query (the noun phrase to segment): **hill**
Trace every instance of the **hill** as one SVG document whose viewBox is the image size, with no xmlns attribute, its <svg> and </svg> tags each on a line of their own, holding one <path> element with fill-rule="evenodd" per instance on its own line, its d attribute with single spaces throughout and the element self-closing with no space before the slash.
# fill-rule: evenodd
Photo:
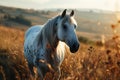
<svg viewBox="0 0 120 80">
<path fill-rule="evenodd" d="M 78 11 L 76 8 L 75 13 L 75 19 L 77 20 L 78 26 L 77 30 L 80 35 L 84 35 L 85 37 L 90 38 L 94 40 L 99 40 L 101 39 L 101 35 L 105 35 L 103 36 L 110 38 L 111 35 L 113 31 L 111 27 L 112 24 L 116 24 L 118 20 L 116 16 L 116 13 L 114 12 L 110 12 L 90 10 L 82 10 L 78 9 Z M 0 6 L 0 24 L 3 25 L 10 27 L 10 26 L 13 27 L 13 26 L 16 27 L 16 26 L 20 28 L 27 28 L 33 25 L 36 25 L 43 24 L 49 19 L 55 16 L 56 15 L 58 15 L 61 11 L 60 9 L 56 10 L 38 10 L 28 9 L 24 9 L 8 7 Z M 118 27 L 119 28 L 116 28 L 117 31 L 120 35 L 120 27 Z M 7 19 L 4 17 L 9 16 L 9 18 Z"/>
</svg>

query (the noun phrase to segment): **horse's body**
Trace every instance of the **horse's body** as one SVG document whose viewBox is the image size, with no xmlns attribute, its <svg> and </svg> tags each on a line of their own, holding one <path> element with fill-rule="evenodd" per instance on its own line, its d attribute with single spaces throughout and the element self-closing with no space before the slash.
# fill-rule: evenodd
<svg viewBox="0 0 120 80">
<path fill-rule="evenodd" d="M 59 25 L 58 23 L 61 16 L 58 16 L 50 20 L 44 25 L 40 25 L 34 26 L 28 29 L 25 35 L 24 52 L 25 57 L 28 63 L 28 66 L 30 70 L 32 75 L 34 75 L 33 67 L 35 66 L 37 68 L 40 78 L 43 79 L 46 73 L 50 71 L 54 72 L 55 74 L 55 79 L 59 79 L 60 73 L 60 65 L 62 62 L 64 58 L 65 48 L 65 44 L 64 42 L 66 42 L 66 44 L 71 48 L 69 49 L 73 52 L 76 52 L 77 51 L 79 47 L 78 44 L 79 44 L 77 40 L 76 41 L 76 36 L 74 37 L 73 35 L 73 39 L 71 38 L 73 40 L 75 40 L 73 42 L 69 41 L 67 42 L 66 40 L 64 41 L 62 37 L 61 36 L 60 31 L 59 31 L 57 26 Z M 66 13 L 66 11 L 63 12 Z M 59 75 L 56 75 L 57 74 Z"/>
</svg>

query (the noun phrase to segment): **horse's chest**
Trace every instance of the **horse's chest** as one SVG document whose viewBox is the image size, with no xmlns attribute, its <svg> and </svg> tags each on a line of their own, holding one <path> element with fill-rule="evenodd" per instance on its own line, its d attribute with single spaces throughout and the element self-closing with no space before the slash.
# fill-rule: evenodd
<svg viewBox="0 0 120 80">
<path fill-rule="evenodd" d="M 64 53 L 60 53 L 56 51 L 48 51 L 51 53 L 47 54 L 47 58 L 49 63 L 54 66 L 59 66 L 62 62 L 64 58 Z"/>
<path fill-rule="evenodd" d="M 52 65 L 59 65 L 60 64 L 60 60 L 56 52 L 56 51 L 51 50 L 47 49 L 48 50 L 42 50 L 38 52 L 36 56 L 39 60 L 43 60 L 48 63 Z"/>
</svg>

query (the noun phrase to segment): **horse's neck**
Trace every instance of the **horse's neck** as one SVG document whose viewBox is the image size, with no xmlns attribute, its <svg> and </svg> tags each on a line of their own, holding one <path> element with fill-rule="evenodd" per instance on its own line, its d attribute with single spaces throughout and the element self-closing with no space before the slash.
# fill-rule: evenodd
<svg viewBox="0 0 120 80">
<path fill-rule="evenodd" d="M 57 32 L 56 34 L 57 30 L 57 26 L 55 25 L 56 23 L 57 18 L 52 18 L 54 19 L 49 20 L 44 26 L 40 34 L 41 37 L 43 42 L 42 43 L 48 44 L 51 46 L 49 47 L 56 48 L 58 44 Z"/>
<path fill-rule="evenodd" d="M 59 41 L 56 36 L 55 38 L 54 36 L 53 40 L 54 40 L 51 44 L 49 40 L 47 40 L 49 39 L 45 37 L 47 36 L 43 35 L 44 33 L 44 31 L 43 31 L 37 36 L 39 36 L 38 40 L 39 39 L 38 41 L 40 41 L 38 47 L 39 45 L 38 50 L 40 50 L 40 53 L 42 49 L 43 52 L 41 52 L 47 54 L 48 59 L 51 59 L 47 61 L 50 61 L 50 64 L 58 65 L 62 62 L 60 61 L 63 61 L 64 57 L 64 53 L 65 49 L 64 51 L 65 47 L 66 46 L 62 43 L 64 42 Z"/>
<path fill-rule="evenodd" d="M 56 49 L 59 41 L 58 41 L 57 37 L 53 37 L 52 40 L 53 40 L 55 41 L 50 41 L 51 39 L 48 39 L 52 37 L 47 38 L 49 37 L 45 37 L 47 36 L 42 34 L 45 34 L 44 31 L 45 33 L 44 28 L 38 33 L 38 34 L 36 38 L 36 43 L 38 48 L 49 49 L 47 48 L 54 50 Z M 48 33 L 49 35 L 49 31 L 47 31 Z"/>
</svg>

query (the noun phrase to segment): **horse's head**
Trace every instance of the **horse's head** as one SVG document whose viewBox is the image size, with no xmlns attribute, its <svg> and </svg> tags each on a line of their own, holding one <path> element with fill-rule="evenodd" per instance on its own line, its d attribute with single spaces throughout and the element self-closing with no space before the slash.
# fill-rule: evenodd
<svg viewBox="0 0 120 80">
<path fill-rule="evenodd" d="M 60 17 L 57 22 L 57 26 L 58 28 L 57 32 L 57 36 L 59 40 L 65 42 L 69 47 L 71 52 L 74 53 L 79 49 L 79 42 L 75 32 L 75 30 L 77 26 L 77 24 L 74 18 L 74 13 L 73 9 L 71 13 L 69 14 L 71 15 L 66 14 L 66 9 L 65 9 L 60 16 Z"/>
</svg>

